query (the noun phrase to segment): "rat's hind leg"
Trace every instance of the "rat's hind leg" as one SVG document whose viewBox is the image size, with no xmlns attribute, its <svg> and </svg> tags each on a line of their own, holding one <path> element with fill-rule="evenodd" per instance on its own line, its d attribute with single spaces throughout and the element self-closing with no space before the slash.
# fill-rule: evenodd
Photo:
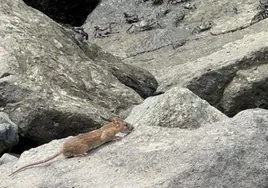
<svg viewBox="0 0 268 188">
<path fill-rule="evenodd" d="M 89 153 L 85 153 L 81 154 L 75 155 L 75 157 L 84 157 Z"/>
<path fill-rule="evenodd" d="M 69 146 L 64 148 L 63 156 L 64 155 L 66 157 L 81 156 L 85 156 L 87 153 L 88 149 L 89 149 L 87 144 L 85 143 L 80 143 L 76 145 L 69 145 Z"/>
</svg>

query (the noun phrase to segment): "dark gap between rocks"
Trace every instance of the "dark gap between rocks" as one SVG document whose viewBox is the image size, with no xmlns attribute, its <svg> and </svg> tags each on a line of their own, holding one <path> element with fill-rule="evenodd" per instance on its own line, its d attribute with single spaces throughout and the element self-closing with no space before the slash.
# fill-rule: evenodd
<svg viewBox="0 0 268 188">
<path fill-rule="evenodd" d="M 32 7 L 42 12 L 48 16 L 55 21 L 62 24 L 67 24 L 73 26 L 81 26 L 85 21 L 88 15 L 93 11 L 100 1 L 101 0 L 78 0 L 80 1 L 72 0 L 24 0 L 24 1 L 27 5 Z"/>
<path fill-rule="evenodd" d="M 28 149 L 34 148 L 38 146 L 39 145 L 30 139 L 26 137 L 19 136 L 19 141 L 18 145 L 17 145 L 10 150 L 10 153 L 20 154 L 24 152 L 26 150 L 30 150 Z"/>
</svg>

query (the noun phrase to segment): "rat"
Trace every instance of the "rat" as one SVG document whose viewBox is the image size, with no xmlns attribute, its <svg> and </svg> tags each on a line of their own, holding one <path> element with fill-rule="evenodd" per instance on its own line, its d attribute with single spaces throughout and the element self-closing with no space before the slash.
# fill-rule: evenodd
<svg viewBox="0 0 268 188">
<path fill-rule="evenodd" d="M 65 141 L 61 149 L 56 153 L 55 154 L 40 161 L 26 165 L 20 168 L 13 172 L 8 176 L 10 176 L 22 170 L 31 166 L 41 164 L 49 161 L 53 159 L 62 154 L 63 154 L 64 157 L 68 158 L 78 156 L 83 156 L 87 155 L 87 152 L 107 142 L 117 140 L 122 138 L 118 136 L 115 135 L 120 132 L 123 133 L 128 134 L 134 129 L 132 125 L 116 117 L 115 117 L 110 120 L 111 121 L 100 128 L 86 133 L 82 133 L 70 138 Z"/>
</svg>

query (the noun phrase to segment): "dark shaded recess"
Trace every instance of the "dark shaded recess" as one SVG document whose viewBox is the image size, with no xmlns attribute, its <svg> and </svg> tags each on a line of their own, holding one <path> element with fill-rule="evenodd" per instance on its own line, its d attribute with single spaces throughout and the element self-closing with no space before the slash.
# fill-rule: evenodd
<svg viewBox="0 0 268 188">
<path fill-rule="evenodd" d="M 19 141 L 18 145 L 14 146 L 9 152 L 11 153 L 20 154 L 24 152 L 26 150 L 30 150 L 28 149 L 34 148 L 38 146 L 40 146 L 32 140 L 26 137 L 19 136 Z"/>
<path fill-rule="evenodd" d="M 27 5 L 32 7 L 42 12 L 58 23 L 67 24 L 74 26 L 81 26 L 85 21 L 87 17 L 95 8 L 99 2 L 101 0 L 24 0 L 24 1 Z"/>
</svg>

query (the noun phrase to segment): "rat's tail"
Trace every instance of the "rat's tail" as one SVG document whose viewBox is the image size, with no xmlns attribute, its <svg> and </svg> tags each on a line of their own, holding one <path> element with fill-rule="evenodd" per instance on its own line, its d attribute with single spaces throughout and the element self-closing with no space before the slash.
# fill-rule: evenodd
<svg viewBox="0 0 268 188">
<path fill-rule="evenodd" d="M 49 161 L 55 158 L 61 154 L 62 154 L 62 153 L 61 149 L 60 151 L 53 155 L 47 158 L 37 162 L 29 164 L 20 168 L 13 172 L 8 176 L 10 176 L 22 170 L 31 166 L 32 166 L 44 163 Z"/>
</svg>

